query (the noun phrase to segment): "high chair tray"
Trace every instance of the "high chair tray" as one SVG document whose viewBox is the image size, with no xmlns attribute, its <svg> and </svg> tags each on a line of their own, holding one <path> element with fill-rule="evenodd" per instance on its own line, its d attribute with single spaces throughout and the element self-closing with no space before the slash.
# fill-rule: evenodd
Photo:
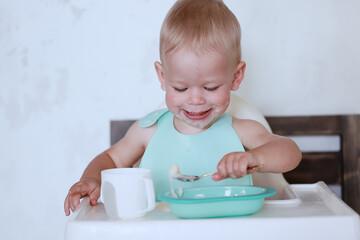
<svg viewBox="0 0 360 240">
<path fill-rule="evenodd" d="M 181 219 L 172 214 L 169 208 L 162 203 L 158 204 L 155 210 L 149 213 L 144 217 L 131 220 L 110 220 L 106 214 L 103 204 L 99 203 L 95 207 L 89 205 L 89 199 L 85 198 L 67 223 L 65 234 L 65 240 L 118 239 L 129 239 L 134 240 L 139 239 L 169 239 L 173 240 L 196 239 L 285 239 L 299 240 L 308 239 L 339 239 L 356 240 L 360 239 L 360 222 L 359 215 L 349 207 L 340 199 L 322 182 L 313 184 L 289 185 L 300 200 L 300 204 L 283 204 L 280 199 L 277 203 L 266 204 L 266 200 L 262 209 L 250 216 L 226 218 L 200 219 Z"/>
</svg>

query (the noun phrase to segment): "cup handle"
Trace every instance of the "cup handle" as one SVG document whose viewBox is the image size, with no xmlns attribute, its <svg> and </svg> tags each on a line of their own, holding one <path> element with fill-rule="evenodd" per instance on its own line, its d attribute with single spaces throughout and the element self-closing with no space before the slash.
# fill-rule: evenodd
<svg viewBox="0 0 360 240">
<path fill-rule="evenodd" d="M 154 209 L 155 207 L 155 197 L 153 181 L 151 178 L 145 178 L 144 181 L 147 195 L 148 207 L 140 212 L 148 212 Z"/>
</svg>

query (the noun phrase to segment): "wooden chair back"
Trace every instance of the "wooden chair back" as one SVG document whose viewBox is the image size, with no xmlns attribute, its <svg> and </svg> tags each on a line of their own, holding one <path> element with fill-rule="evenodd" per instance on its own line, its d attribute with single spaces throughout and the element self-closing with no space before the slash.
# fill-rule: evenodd
<svg viewBox="0 0 360 240">
<path fill-rule="evenodd" d="M 340 138 L 340 146 L 339 151 L 323 152 L 303 152 L 303 159 L 297 168 L 292 171 L 283 174 L 286 180 L 290 183 L 314 183 L 319 181 L 323 181 L 327 184 L 340 184 L 342 191 L 342 199 L 351 207 L 360 214 L 360 115 L 332 115 L 330 116 L 319 116 L 275 117 L 266 117 L 266 118 L 274 133 L 284 136 L 301 136 L 338 135 Z"/>
</svg>

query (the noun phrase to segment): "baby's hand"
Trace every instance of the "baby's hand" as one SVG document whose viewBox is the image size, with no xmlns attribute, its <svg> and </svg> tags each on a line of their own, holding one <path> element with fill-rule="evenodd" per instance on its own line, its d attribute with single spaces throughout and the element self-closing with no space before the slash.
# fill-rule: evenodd
<svg viewBox="0 0 360 240">
<path fill-rule="evenodd" d="M 240 178 L 247 175 L 247 174 L 256 172 L 259 169 L 257 168 L 250 170 L 248 168 L 259 166 L 259 162 L 253 154 L 249 152 L 233 152 L 226 155 L 222 158 L 218 164 L 217 168 L 218 172 L 212 175 L 212 180 L 217 181 L 222 180 L 230 177 L 233 178 Z"/>
<path fill-rule="evenodd" d="M 93 178 L 89 178 L 80 181 L 76 183 L 71 187 L 67 196 L 66 197 L 64 204 L 64 208 L 66 216 L 70 216 L 70 209 L 74 212 L 80 203 L 80 199 L 86 196 L 90 196 L 90 204 L 94 206 L 96 205 L 97 201 L 100 196 L 100 183 L 97 179 Z"/>
</svg>

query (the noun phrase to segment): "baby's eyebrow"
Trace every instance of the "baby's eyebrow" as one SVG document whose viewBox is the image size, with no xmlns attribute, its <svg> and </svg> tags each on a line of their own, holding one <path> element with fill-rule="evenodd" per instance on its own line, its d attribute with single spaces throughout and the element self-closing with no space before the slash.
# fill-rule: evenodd
<svg viewBox="0 0 360 240">
<path fill-rule="evenodd" d="M 223 83 L 219 80 L 221 79 L 212 79 L 214 80 L 210 80 L 204 81 L 203 85 L 206 86 L 212 85 L 212 86 L 216 85 L 220 85 Z"/>
<path fill-rule="evenodd" d="M 179 82 L 173 81 L 175 82 L 171 82 L 171 85 L 178 86 L 178 87 L 182 87 L 188 85 L 188 83 L 186 82 Z"/>
<path fill-rule="evenodd" d="M 170 77 L 169 82 L 174 83 L 182 84 L 186 84 L 191 80 L 181 79 L 171 78 Z"/>
</svg>

